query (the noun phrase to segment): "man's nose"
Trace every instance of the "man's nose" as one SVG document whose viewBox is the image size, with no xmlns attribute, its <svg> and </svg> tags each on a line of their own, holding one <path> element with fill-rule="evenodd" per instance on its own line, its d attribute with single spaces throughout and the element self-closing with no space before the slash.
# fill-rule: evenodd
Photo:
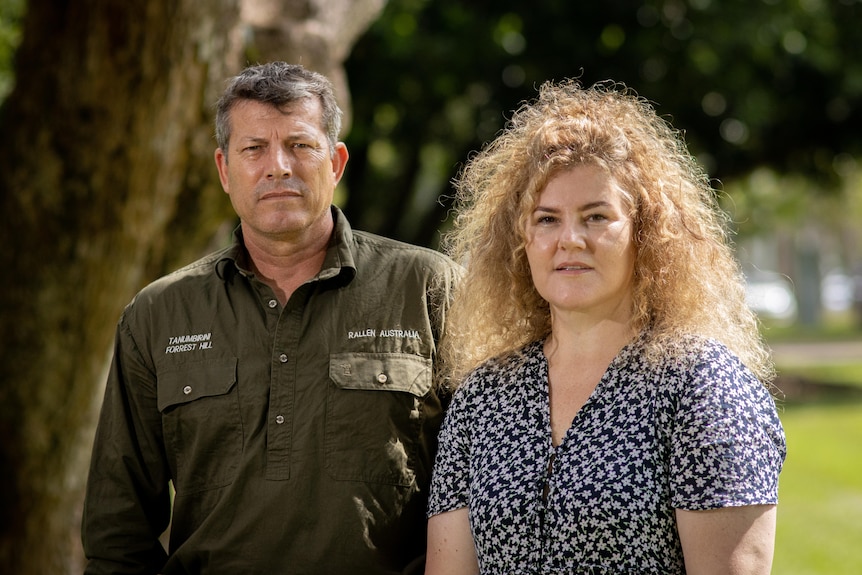
<svg viewBox="0 0 862 575">
<path fill-rule="evenodd" d="M 292 175 L 291 160 L 290 155 L 287 151 L 280 147 L 275 147 L 272 155 L 267 176 L 271 178 L 288 178 Z"/>
</svg>

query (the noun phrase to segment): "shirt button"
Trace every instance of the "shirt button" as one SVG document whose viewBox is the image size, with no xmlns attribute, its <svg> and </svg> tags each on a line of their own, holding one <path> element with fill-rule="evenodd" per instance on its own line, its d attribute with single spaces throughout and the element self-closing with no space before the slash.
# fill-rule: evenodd
<svg viewBox="0 0 862 575">
<path fill-rule="evenodd" d="M 287 354 L 282 353 L 281 355 L 280 353 L 279 359 L 281 363 L 285 363 L 288 361 L 288 357 Z"/>
<path fill-rule="evenodd" d="M 284 423 L 284 418 L 282 415 L 278 415 L 275 419 L 276 423 L 279 424 L 279 425 Z"/>
<path fill-rule="evenodd" d="M 376 379 L 378 383 L 383 384 L 387 383 L 388 379 L 388 377 L 385 373 L 381 373 L 377 375 Z"/>
<path fill-rule="evenodd" d="M 270 308 L 274 308 L 277 307 L 278 303 L 277 300 L 273 299 L 272 299 L 270 301 L 269 299 L 268 305 Z"/>
<path fill-rule="evenodd" d="M 192 387 L 188 385 L 183 388 L 183 393 L 187 395 L 191 393 L 192 391 Z"/>
</svg>

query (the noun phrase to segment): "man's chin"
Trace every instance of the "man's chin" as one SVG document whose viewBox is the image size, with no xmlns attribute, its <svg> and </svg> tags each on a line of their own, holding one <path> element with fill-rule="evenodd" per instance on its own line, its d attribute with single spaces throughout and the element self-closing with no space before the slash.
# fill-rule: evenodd
<svg viewBox="0 0 862 575">
<path fill-rule="evenodd" d="M 282 239 L 289 241 L 304 237 L 315 237 L 323 234 L 328 238 L 333 226 L 331 217 L 328 212 L 318 217 L 293 213 L 288 215 L 282 214 L 281 217 L 273 218 L 263 221 L 257 229 L 258 233 L 273 239 Z"/>
</svg>

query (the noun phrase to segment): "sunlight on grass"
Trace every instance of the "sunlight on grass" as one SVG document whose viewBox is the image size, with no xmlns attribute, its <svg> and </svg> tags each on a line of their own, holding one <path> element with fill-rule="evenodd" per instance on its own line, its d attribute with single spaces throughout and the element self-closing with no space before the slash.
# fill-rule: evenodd
<svg viewBox="0 0 862 575">
<path fill-rule="evenodd" d="M 788 438 L 788 457 L 780 479 L 780 495 L 775 559 L 773 571 L 774 575 L 857 575 L 862 572 L 862 466 L 862 402 L 842 404 L 789 405 L 781 415 Z"/>
</svg>

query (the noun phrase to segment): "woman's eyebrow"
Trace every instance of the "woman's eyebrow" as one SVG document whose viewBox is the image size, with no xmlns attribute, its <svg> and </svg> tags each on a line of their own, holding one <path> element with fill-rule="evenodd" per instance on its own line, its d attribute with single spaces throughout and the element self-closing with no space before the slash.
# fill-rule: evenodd
<svg viewBox="0 0 862 575">
<path fill-rule="evenodd" d="M 577 207 L 578 211 L 587 211 L 587 210 L 605 207 L 609 207 L 611 203 L 603 200 L 598 200 L 596 201 L 592 201 Z M 539 205 L 534 209 L 534 212 L 557 212 L 561 209 L 555 207 Z"/>
</svg>

